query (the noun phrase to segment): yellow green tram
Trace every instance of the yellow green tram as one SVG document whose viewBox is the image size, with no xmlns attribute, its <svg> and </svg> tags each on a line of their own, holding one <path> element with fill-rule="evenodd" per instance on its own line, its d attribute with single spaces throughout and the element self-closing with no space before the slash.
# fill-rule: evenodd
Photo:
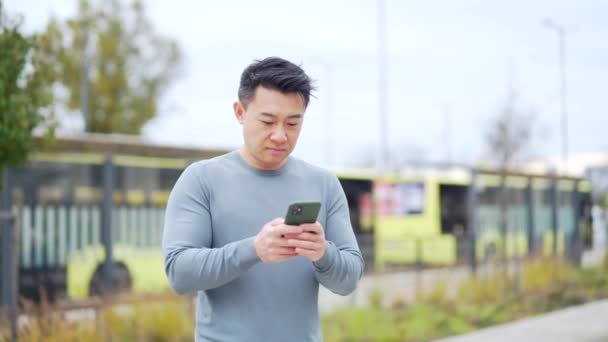
<svg viewBox="0 0 608 342">
<path fill-rule="evenodd" d="M 457 176 L 437 173 L 405 176 L 393 176 L 375 177 L 373 195 L 374 213 L 363 219 L 368 227 L 373 227 L 375 244 L 374 263 L 376 270 L 381 270 L 387 264 L 453 265 L 459 263 L 481 262 L 500 257 L 547 255 L 572 253 L 577 247 L 577 235 L 590 230 L 590 185 L 585 179 L 540 175 L 508 174 L 504 179 L 501 193 L 501 176 L 495 172 L 485 171 L 477 174 L 475 193 L 471 194 L 472 171 L 461 171 Z M 500 194 L 504 194 L 504 202 L 500 202 Z"/>
<path fill-rule="evenodd" d="M 56 151 L 36 154 L 25 168 L 13 172 L 13 202 L 20 221 L 20 289 L 23 296 L 35 298 L 42 287 L 51 299 L 67 296 L 76 299 L 99 294 L 106 247 L 112 249 L 113 277 L 122 288 L 138 292 L 155 292 L 168 290 L 160 247 L 165 206 L 170 190 L 184 168 L 193 160 L 209 158 L 226 151 L 202 151 L 118 143 L 114 141 L 103 142 L 88 140 L 65 142 Z M 469 217 L 475 217 L 475 258 L 480 261 L 505 250 L 509 256 L 553 252 L 553 235 L 557 236 L 557 253 L 563 253 L 579 216 L 584 225 L 583 207 L 590 189 L 588 183 L 581 179 L 559 179 L 552 183 L 548 177 L 515 175 L 506 177 L 505 184 L 511 195 L 507 208 L 508 222 L 506 241 L 502 240 L 497 214 L 496 192 L 501 178 L 490 174 L 479 176 L 476 181 L 476 211 L 471 213 L 467 207 L 471 178 L 423 174 L 412 176 L 384 175 L 364 170 L 335 170 L 345 191 L 351 212 L 351 220 L 369 270 L 381 270 L 388 264 L 407 265 L 417 263 L 432 265 L 451 265 L 465 261 L 471 253 L 471 246 Z M 103 239 L 103 210 L 111 210 L 111 243 Z M 112 170 L 112 194 L 104 193 L 105 168 L 110 163 Z M 552 189 L 560 193 L 557 209 L 552 211 L 547 194 Z M 104 209 L 104 196 L 111 199 L 111 207 Z M 530 230 L 530 216 L 535 229 Z M 531 202 L 533 210 L 526 211 Z"/>
</svg>

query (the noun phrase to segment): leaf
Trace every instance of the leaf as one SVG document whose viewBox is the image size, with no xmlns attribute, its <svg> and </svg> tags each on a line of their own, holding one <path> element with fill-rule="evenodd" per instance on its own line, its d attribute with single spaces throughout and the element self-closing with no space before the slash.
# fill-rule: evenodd
<svg viewBox="0 0 608 342">
<path fill-rule="evenodd" d="M 45 47 L 40 51 L 41 59 L 56 67 L 52 74 L 54 81 L 64 86 L 68 92 L 66 100 L 57 99 L 56 107 L 77 112 L 84 116 L 87 132 L 139 134 L 143 126 L 158 114 L 157 103 L 168 87 L 175 79 L 180 65 L 181 55 L 178 43 L 156 32 L 146 15 L 142 1 L 133 1 L 129 4 L 118 0 L 92 2 L 80 0 L 78 14 L 63 21 L 52 19 L 41 36 Z M 88 96 L 83 98 L 83 89 Z"/>
</svg>

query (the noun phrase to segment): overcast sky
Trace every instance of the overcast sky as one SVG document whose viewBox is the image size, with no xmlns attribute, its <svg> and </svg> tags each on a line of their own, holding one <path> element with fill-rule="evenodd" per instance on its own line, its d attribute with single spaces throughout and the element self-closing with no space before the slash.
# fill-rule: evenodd
<svg viewBox="0 0 608 342">
<path fill-rule="evenodd" d="M 525 0 L 499 1 L 464 0 L 456 1 L 415 1 L 387 0 L 389 102 L 388 107 L 389 142 L 392 148 L 402 147 L 406 153 L 422 154 L 429 160 L 475 161 L 485 155 L 484 132 L 490 118 L 501 105 L 510 84 L 518 91 L 520 107 L 533 109 L 538 115 L 530 158 L 559 155 L 561 148 L 557 34 L 541 25 L 544 18 L 551 18 L 568 29 L 566 58 L 567 68 L 569 151 L 575 153 L 608 150 L 608 20 L 608 1 Z M 298 63 L 316 80 L 319 90 L 309 106 L 302 134 L 295 154 L 316 164 L 342 164 L 359 158 L 361 148 L 368 153 L 379 143 L 377 31 L 376 2 L 371 0 L 245 1 L 143 0 L 157 30 L 177 39 L 184 51 L 184 73 L 162 100 L 161 115 L 145 127 L 145 135 L 155 141 L 233 148 L 242 144 L 241 130 L 232 113 L 240 72 L 253 60 L 272 55 L 282 56 Z M 63 18 L 76 12 L 76 0 L 4 0 L 8 12 L 24 14 L 26 30 L 40 30 L 52 14 Z M 78 124 L 72 124 L 70 129 L 78 129 Z"/>
</svg>

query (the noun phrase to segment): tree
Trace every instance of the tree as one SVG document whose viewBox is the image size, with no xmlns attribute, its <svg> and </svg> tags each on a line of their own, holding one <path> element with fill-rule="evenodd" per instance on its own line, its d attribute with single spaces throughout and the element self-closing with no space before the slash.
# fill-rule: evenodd
<svg viewBox="0 0 608 342">
<path fill-rule="evenodd" d="M 517 95 L 514 90 L 510 90 L 507 94 L 505 101 L 499 111 L 491 120 L 485 135 L 491 164 L 498 169 L 509 169 L 514 167 L 528 151 L 531 146 L 532 135 L 535 119 L 535 113 L 531 110 L 524 110 L 519 107 L 517 101 Z"/>
<path fill-rule="evenodd" d="M 37 38 L 33 36 L 27 36 L 20 32 L 20 22 L 9 18 L 4 14 L 1 0 L 0 3 L 0 146 L 0 172 L 6 168 L 21 165 L 26 161 L 29 154 L 33 149 L 33 135 L 37 127 L 50 138 L 53 134 L 55 125 L 50 107 L 52 100 L 49 80 L 52 76 L 50 70 L 44 68 L 44 64 L 36 55 L 36 46 Z"/>
<path fill-rule="evenodd" d="M 499 223 L 502 243 L 502 253 L 503 271 L 506 277 L 507 271 L 507 256 L 506 251 L 508 223 L 507 221 L 508 205 L 508 194 L 505 188 L 506 182 L 506 171 L 515 167 L 517 163 L 525 154 L 530 147 L 534 125 L 535 115 L 532 110 L 523 110 L 518 106 L 516 93 L 513 89 L 509 89 L 504 103 L 498 112 L 492 119 L 486 133 L 486 140 L 488 145 L 490 160 L 494 167 L 498 168 L 501 172 L 498 203 L 500 210 L 500 219 Z M 515 267 L 516 283 L 516 291 L 520 291 L 519 263 L 516 257 Z M 514 248 L 516 255 L 518 254 L 517 243 L 518 239 L 513 239 L 515 248 Z"/>
<path fill-rule="evenodd" d="M 85 130 L 89 132 L 139 134 L 143 125 L 157 115 L 159 98 L 176 77 L 180 59 L 180 51 L 176 42 L 155 32 L 149 20 L 145 15 L 141 1 L 135 0 L 126 6 L 119 0 L 97 1 L 80 0 L 77 15 L 62 22 L 52 17 L 43 35 L 41 49 L 45 59 L 55 66 L 56 82 L 66 90 L 67 95 L 57 103 L 66 110 L 84 116 Z"/>
</svg>

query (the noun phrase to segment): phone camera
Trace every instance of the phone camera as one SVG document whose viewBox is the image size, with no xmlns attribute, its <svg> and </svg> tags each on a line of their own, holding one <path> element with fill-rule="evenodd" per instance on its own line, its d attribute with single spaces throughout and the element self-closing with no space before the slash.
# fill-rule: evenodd
<svg viewBox="0 0 608 342">
<path fill-rule="evenodd" d="M 292 213 L 293 215 L 297 215 L 301 213 L 303 209 L 301 206 L 297 206 L 292 209 Z"/>
</svg>

